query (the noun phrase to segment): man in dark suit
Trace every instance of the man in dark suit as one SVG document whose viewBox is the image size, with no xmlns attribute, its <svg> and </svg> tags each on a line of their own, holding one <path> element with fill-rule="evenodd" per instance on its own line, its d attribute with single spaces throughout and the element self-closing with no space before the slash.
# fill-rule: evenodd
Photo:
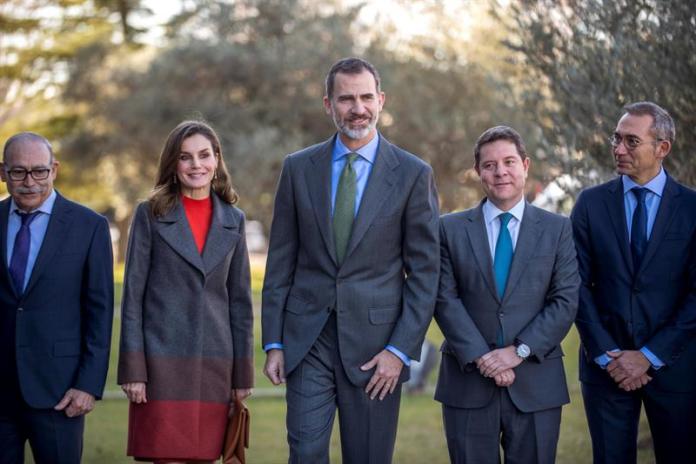
<svg viewBox="0 0 696 464">
<path fill-rule="evenodd" d="M 107 221 L 90 210 L 64 198 L 52 188 L 58 167 L 48 140 L 36 134 L 25 132 L 9 138 L 4 147 L 0 176 L 7 186 L 11 197 L 0 202 L 0 372 L 0 464 L 23 464 L 25 441 L 29 441 L 36 463 L 80 463 L 85 414 L 91 410 L 103 391 L 108 364 L 113 307 L 113 278 L 111 247 Z"/>
<path fill-rule="evenodd" d="M 593 445 L 594 463 L 636 463 L 636 442 L 641 405 L 645 405 L 657 463 L 675 463 L 691 461 L 696 455 L 696 220 L 696 193 L 679 184 L 665 172 L 661 164 L 670 151 L 675 138 L 674 122 L 665 110 L 650 101 L 627 105 L 610 140 L 619 178 L 581 192 L 572 214 L 572 218 L 582 284 L 576 325 L 582 340 L 579 368 L 585 407 Z"/>
<path fill-rule="evenodd" d="M 443 417 L 450 458 L 453 463 L 499 463 L 501 443 L 507 463 L 554 463 L 558 438 L 562 405 L 569 402 L 560 344 L 572 325 L 577 307 L 579 280 L 570 220 L 529 205 L 523 197 L 529 162 L 521 136 L 508 126 L 488 128 L 479 138 L 474 149 L 475 165 L 486 197 L 476 208 L 443 216 L 440 223 L 441 271 L 435 317 L 445 337 L 442 349 L 442 360 L 435 398 L 443 404 Z"/>
<path fill-rule="evenodd" d="M 407 381 L 409 360 L 418 358 L 435 302 L 439 257 L 437 229 L 438 201 L 431 167 L 415 156 L 389 143 L 375 128 L 385 98 L 376 69 L 364 60 L 349 57 L 334 64 L 327 77 L 324 105 L 339 133 L 327 140 L 286 157 L 277 190 L 263 293 L 263 342 L 267 355 L 265 373 L 275 385 L 287 380 L 287 424 L 291 463 L 328 463 L 329 443 L 335 412 L 339 410 L 343 463 L 392 462 L 402 382 Z"/>
</svg>

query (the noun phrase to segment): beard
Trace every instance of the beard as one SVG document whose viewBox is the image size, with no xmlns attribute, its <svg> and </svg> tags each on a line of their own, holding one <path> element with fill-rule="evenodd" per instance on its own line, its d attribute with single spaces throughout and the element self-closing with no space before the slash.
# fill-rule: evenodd
<svg viewBox="0 0 696 464">
<path fill-rule="evenodd" d="M 357 117 L 340 119 L 339 115 L 332 109 L 332 119 L 338 131 L 353 140 L 360 140 L 368 136 L 376 127 L 378 120 L 378 114 L 372 115 L 369 116 L 369 120 L 367 126 L 357 129 L 350 128 L 350 122 L 354 119 L 358 119 Z"/>
</svg>

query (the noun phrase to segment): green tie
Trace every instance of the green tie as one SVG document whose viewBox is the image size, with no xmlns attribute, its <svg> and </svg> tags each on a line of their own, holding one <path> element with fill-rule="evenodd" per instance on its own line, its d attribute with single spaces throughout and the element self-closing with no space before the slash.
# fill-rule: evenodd
<svg viewBox="0 0 696 464">
<path fill-rule="evenodd" d="M 350 152 L 347 156 L 347 161 L 341 173 L 337 189 L 334 209 L 333 224 L 337 260 L 340 266 L 345 256 L 346 250 L 351 233 L 355 212 L 356 190 L 356 174 L 353 168 L 353 163 L 359 154 Z"/>
</svg>

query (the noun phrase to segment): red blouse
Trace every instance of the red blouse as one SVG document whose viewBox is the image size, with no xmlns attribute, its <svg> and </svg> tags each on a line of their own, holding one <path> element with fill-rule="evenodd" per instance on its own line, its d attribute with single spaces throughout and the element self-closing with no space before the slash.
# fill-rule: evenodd
<svg viewBox="0 0 696 464">
<path fill-rule="evenodd" d="M 202 254 L 205 244 L 207 235 L 210 227 L 212 216 L 212 199 L 210 196 L 203 199 L 193 199 L 182 195 L 182 201 L 183 205 L 189 225 L 192 231 L 195 242 L 200 253 Z"/>
</svg>

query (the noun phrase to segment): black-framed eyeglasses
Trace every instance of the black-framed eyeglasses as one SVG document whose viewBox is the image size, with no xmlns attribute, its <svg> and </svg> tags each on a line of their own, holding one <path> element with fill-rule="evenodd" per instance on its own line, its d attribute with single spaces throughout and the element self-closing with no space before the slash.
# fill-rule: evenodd
<svg viewBox="0 0 696 464">
<path fill-rule="evenodd" d="M 28 174 L 35 180 L 46 180 L 50 175 L 52 168 L 46 167 L 40 167 L 29 170 L 22 168 L 14 168 L 6 169 L 6 172 L 10 180 L 15 181 L 24 181 Z"/>
<path fill-rule="evenodd" d="M 637 148 L 641 145 L 645 143 L 650 143 L 647 141 L 643 141 L 638 137 L 631 135 L 626 135 L 625 137 L 618 133 L 614 133 L 608 139 L 611 144 L 614 148 L 618 147 L 622 143 L 627 150 L 633 150 Z M 655 143 L 662 140 L 656 140 L 651 143 Z"/>
</svg>

